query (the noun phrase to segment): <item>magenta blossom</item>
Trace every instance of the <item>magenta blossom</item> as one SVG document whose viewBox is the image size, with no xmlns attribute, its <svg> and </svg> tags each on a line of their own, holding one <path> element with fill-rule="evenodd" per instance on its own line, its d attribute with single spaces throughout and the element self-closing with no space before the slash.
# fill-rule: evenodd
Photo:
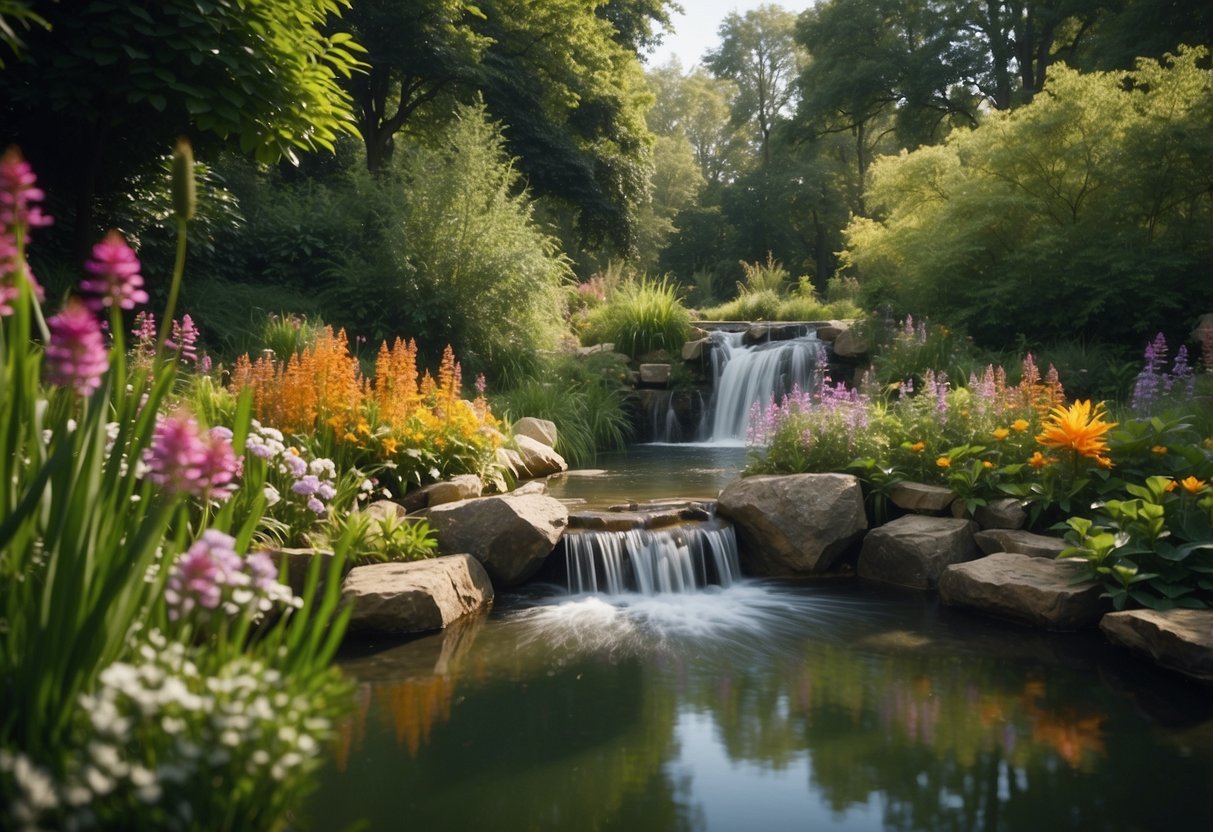
<svg viewBox="0 0 1213 832">
<path fill-rule="evenodd" d="M 43 214 L 38 204 L 44 197 L 43 191 L 35 186 L 36 178 L 30 166 L 16 147 L 10 147 L 0 158 L 0 226 L 10 230 L 20 225 L 27 228 L 42 227 L 52 224 L 51 218 Z"/>
<path fill-rule="evenodd" d="M 91 259 L 86 262 L 85 267 L 92 277 L 81 281 L 80 288 L 88 294 L 87 303 L 94 312 L 100 312 L 107 307 L 115 307 L 129 310 L 149 300 L 147 292 L 143 290 L 144 280 L 139 273 L 140 263 L 133 251 L 119 232 L 111 230 L 102 241 L 93 247 Z"/>
<path fill-rule="evenodd" d="M 189 417 L 171 416 L 160 420 L 155 430 L 152 444 L 144 453 L 144 462 L 148 468 L 148 478 L 170 494 L 183 493 L 202 498 L 226 501 L 236 489 L 236 478 L 240 475 L 242 467 L 241 461 L 232 448 L 230 439 L 221 434 L 202 434 L 195 420 Z"/>
<path fill-rule="evenodd" d="M 196 342 L 199 334 L 190 316 L 186 313 L 180 321 L 176 320 L 172 321 L 172 330 L 171 339 L 166 341 L 165 345 L 169 350 L 178 350 L 182 361 L 193 363 L 197 362 Z"/>
<path fill-rule="evenodd" d="M 48 380 L 55 385 L 73 388 L 78 394 L 83 396 L 100 387 L 102 378 L 108 367 L 108 356 L 99 324 L 90 312 L 80 302 L 72 300 L 64 310 L 47 321 L 51 341 L 46 345 L 45 356 Z"/>
<path fill-rule="evenodd" d="M 169 607 L 169 618 L 175 620 L 188 614 L 198 607 L 212 611 L 220 606 L 225 588 L 234 584 L 246 583 L 248 579 L 241 575 L 243 562 L 235 550 L 235 539 L 217 530 L 207 530 L 174 565 L 165 588 L 165 597 Z"/>
</svg>

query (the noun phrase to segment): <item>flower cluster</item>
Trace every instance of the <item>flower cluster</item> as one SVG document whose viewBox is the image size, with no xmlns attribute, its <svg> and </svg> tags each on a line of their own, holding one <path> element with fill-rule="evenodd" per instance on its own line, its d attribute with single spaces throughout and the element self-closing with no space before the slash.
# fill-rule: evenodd
<svg viewBox="0 0 1213 832">
<path fill-rule="evenodd" d="M 242 558 L 236 551 L 235 538 L 215 530 L 207 530 L 173 565 L 165 588 L 165 600 L 168 607 L 170 620 L 186 619 L 196 612 L 220 611 L 229 616 L 235 616 L 245 609 L 251 609 L 256 618 L 269 611 L 277 604 L 299 607 L 302 602 L 288 587 L 278 581 L 278 571 L 268 554 L 259 551 Z"/>
<path fill-rule="evenodd" d="M 217 427 L 205 434 L 193 418 L 185 415 L 175 415 L 166 417 L 159 417 L 151 445 L 144 453 L 142 460 L 146 467 L 148 478 L 169 493 L 184 493 L 206 500 L 226 501 L 236 489 L 242 467 L 241 458 L 236 455 L 231 445 L 232 433 L 227 428 Z"/>
<path fill-rule="evenodd" d="M 95 312 L 101 312 L 108 308 L 131 310 L 138 304 L 146 303 L 150 297 L 143 288 L 144 282 L 140 272 L 141 264 L 120 233 L 112 229 L 104 239 L 93 247 L 91 259 L 85 263 L 85 269 L 93 276 L 80 282 L 80 288 L 85 294 L 87 305 Z"/>
<path fill-rule="evenodd" d="M 43 292 L 24 258 L 22 235 L 26 235 L 30 229 L 51 224 L 51 219 L 42 213 L 38 204 L 44 197 L 42 190 L 36 187 L 36 178 L 31 168 L 15 147 L 10 147 L 0 158 L 0 317 L 13 314 L 12 302 L 18 295 L 21 276 L 29 283 L 32 293 L 40 301 L 44 298 Z"/>
<path fill-rule="evenodd" d="M 1145 347 L 1143 367 L 1135 379 L 1130 408 L 1135 414 L 1149 414 L 1159 401 L 1172 394 L 1177 394 L 1190 399 L 1195 387 L 1195 373 L 1190 365 L 1186 346 L 1181 346 L 1176 353 L 1170 372 L 1166 368 L 1169 351 L 1165 337 L 1161 332 Z"/>
<path fill-rule="evenodd" d="M 321 457 L 309 459 L 307 451 L 287 444 L 284 435 L 276 429 L 264 426 L 254 419 L 245 446 L 248 456 L 265 466 L 265 492 L 268 517 L 286 526 L 282 537 L 288 542 L 299 541 L 320 522 L 328 520 L 330 503 L 339 496 L 337 469 L 332 459 Z"/>
<path fill-rule="evenodd" d="M 74 389 L 78 395 L 85 396 L 101 386 L 103 376 L 108 368 L 108 355 L 99 323 L 83 304 L 70 301 L 62 311 L 47 321 L 51 341 L 46 345 L 45 359 L 47 379 L 51 384 Z"/>
</svg>

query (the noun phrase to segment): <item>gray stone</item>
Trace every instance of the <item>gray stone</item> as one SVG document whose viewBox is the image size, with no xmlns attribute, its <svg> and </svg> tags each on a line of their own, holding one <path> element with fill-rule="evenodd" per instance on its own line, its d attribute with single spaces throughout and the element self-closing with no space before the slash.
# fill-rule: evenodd
<svg viewBox="0 0 1213 832">
<path fill-rule="evenodd" d="M 551 421 L 534 417 L 523 417 L 514 423 L 512 429 L 515 436 L 527 436 L 551 448 L 556 448 L 558 433 L 556 425 Z"/>
<path fill-rule="evenodd" d="M 427 505 L 431 507 L 442 504 L 481 496 L 484 488 L 483 483 L 479 477 L 473 474 L 454 475 L 450 480 L 432 484 L 426 488 L 427 496 Z"/>
<path fill-rule="evenodd" d="M 1113 642 L 1147 656 L 1163 667 L 1183 674 L 1207 684 L 1213 684 L 1213 609 L 1194 610 L 1174 609 L 1169 611 L 1137 610 L 1108 613 L 1100 622 L 1100 630 Z"/>
<path fill-rule="evenodd" d="M 709 338 L 702 338 L 698 340 L 684 342 L 681 352 L 681 356 L 683 360 L 689 362 L 702 360 L 711 343 Z"/>
<path fill-rule="evenodd" d="M 835 355 L 841 358 L 860 358 L 871 351 L 871 342 L 867 336 L 856 331 L 855 327 L 848 327 L 837 334 L 833 342 L 833 347 Z"/>
<path fill-rule="evenodd" d="M 543 477 L 566 470 L 568 466 L 563 457 L 550 447 L 527 436 L 523 435 L 514 437 L 515 448 L 498 448 L 498 460 L 512 471 L 520 479 Z"/>
<path fill-rule="evenodd" d="M 665 385 L 669 383 L 671 370 L 671 366 L 667 363 L 644 363 L 639 365 L 639 376 L 640 382 L 644 384 L 661 385 Z"/>
<path fill-rule="evenodd" d="M 857 571 L 860 577 L 920 589 L 934 589 L 946 566 L 973 559 L 978 553 L 973 537 L 977 525 L 969 520 L 910 514 L 875 529 L 866 535 L 860 554 Z"/>
<path fill-rule="evenodd" d="M 544 495 L 548 494 L 548 487 L 545 481 L 539 480 L 535 480 L 521 484 L 510 493 L 514 496 L 535 495 Z"/>
<path fill-rule="evenodd" d="M 1071 630 L 1094 626 L 1110 608 L 1109 602 L 1101 597 L 1103 585 L 1092 581 L 1075 583 L 1075 577 L 1084 564 L 1063 560 L 1047 560 L 1022 554 L 1002 552 L 972 561 L 947 566 L 939 580 L 940 599 L 943 603 L 961 607 L 1051 630 Z"/>
<path fill-rule="evenodd" d="M 718 513 L 734 521 L 744 568 L 756 574 L 772 576 L 827 572 L 863 534 L 867 524 L 860 484 L 854 476 L 842 474 L 800 474 L 787 476 L 759 476 L 744 478 L 730 483 L 719 496 Z"/>
<path fill-rule="evenodd" d="M 916 482 L 901 482 L 892 487 L 889 492 L 889 499 L 897 506 L 907 511 L 919 513 L 938 513 L 947 510 L 956 498 L 956 494 L 949 488 Z"/>
<path fill-rule="evenodd" d="M 979 506 L 974 513 L 974 519 L 983 530 L 997 529 L 1012 530 L 1022 529 L 1027 519 L 1027 513 L 1020 501 L 1013 498 L 994 500 L 983 506 Z"/>
<path fill-rule="evenodd" d="M 638 512 L 594 511 L 579 511 L 570 513 L 568 521 L 568 528 L 597 531 L 628 531 L 645 527 L 646 516 Z"/>
<path fill-rule="evenodd" d="M 849 327 L 849 324 L 841 321 L 831 320 L 817 327 L 816 334 L 818 339 L 825 342 L 832 342 L 836 340 L 838 336 Z"/>
<path fill-rule="evenodd" d="M 313 560 L 321 559 L 319 578 L 322 585 L 327 575 L 334 555 L 331 550 L 308 548 L 280 548 L 267 550 L 276 567 L 281 571 L 282 563 L 286 562 L 286 583 L 296 595 L 302 595 L 305 589 L 307 576 Z"/>
<path fill-rule="evenodd" d="M 568 521 L 568 510 L 561 502 L 550 497 L 536 494 L 507 494 L 440 505 L 430 510 L 428 519 L 436 534 L 439 550 L 445 554 L 469 553 L 483 564 L 495 586 L 506 587 L 517 585 L 533 575 L 552 551 Z"/>
<path fill-rule="evenodd" d="M 410 633 L 441 629 L 465 615 L 489 608 L 494 596 L 494 589 L 485 570 L 475 558 L 464 554 L 404 563 L 385 563 L 356 567 L 350 571 L 342 585 L 342 598 L 353 606 L 350 621 L 350 630 L 395 633 Z"/>
<path fill-rule="evenodd" d="M 373 522 L 384 520 L 396 521 L 403 520 L 408 513 L 408 508 L 392 500 L 378 500 L 368 504 L 365 508 L 361 509 L 361 513 L 368 515 Z"/>
<path fill-rule="evenodd" d="M 587 356 L 605 353 L 610 353 L 614 352 L 615 347 L 614 343 L 609 342 L 585 347 L 579 347 L 577 351 L 579 356 Z"/>
<path fill-rule="evenodd" d="M 978 546 L 984 554 L 993 554 L 999 552 L 1012 552 L 1040 558 L 1055 559 L 1067 545 L 1061 538 L 1037 534 L 1021 530 L 995 528 L 976 532 L 975 539 Z"/>
</svg>

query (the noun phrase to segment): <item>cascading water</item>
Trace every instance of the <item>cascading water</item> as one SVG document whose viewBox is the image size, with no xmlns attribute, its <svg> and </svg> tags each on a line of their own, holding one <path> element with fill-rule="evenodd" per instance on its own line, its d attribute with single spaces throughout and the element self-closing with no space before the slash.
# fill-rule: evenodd
<svg viewBox="0 0 1213 832">
<path fill-rule="evenodd" d="M 745 442 L 751 410 L 756 402 L 764 406 L 771 400 L 778 402 L 798 385 L 803 391 L 812 388 L 818 368 L 818 362 L 824 348 L 814 332 L 789 340 L 771 341 L 748 346 L 743 344 L 744 334 L 718 331 L 712 334 L 713 395 L 701 432 L 702 438 L 713 444 L 741 444 Z"/>
<path fill-rule="evenodd" d="M 630 591 L 648 595 L 668 593 L 691 593 L 710 585 L 728 588 L 741 578 L 736 540 L 731 525 L 702 524 L 658 529 L 634 529 L 626 531 L 570 531 L 564 538 L 569 591 L 574 594 L 603 593 L 614 595 Z"/>
</svg>

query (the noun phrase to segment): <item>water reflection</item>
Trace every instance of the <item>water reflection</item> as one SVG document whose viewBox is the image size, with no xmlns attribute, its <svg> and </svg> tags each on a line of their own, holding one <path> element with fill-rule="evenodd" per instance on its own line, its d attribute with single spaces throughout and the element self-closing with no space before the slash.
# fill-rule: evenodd
<svg viewBox="0 0 1213 832">
<path fill-rule="evenodd" d="M 1208 828 L 1213 812 L 1206 797 L 1213 782 L 1213 710 L 1204 691 L 1144 670 L 1092 637 L 1039 635 L 936 609 L 919 596 L 879 593 L 838 585 L 792 588 L 746 582 L 725 592 L 671 599 L 546 597 L 505 609 L 446 633 L 352 658 L 345 665 L 359 680 L 360 707 L 312 813 L 315 829 L 339 828 L 363 816 L 376 829 L 423 823 L 435 828 L 552 829 L 1099 829 Z M 1166 702 L 1171 721 L 1162 724 L 1142 709 L 1148 702 Z"/>
</svg>

